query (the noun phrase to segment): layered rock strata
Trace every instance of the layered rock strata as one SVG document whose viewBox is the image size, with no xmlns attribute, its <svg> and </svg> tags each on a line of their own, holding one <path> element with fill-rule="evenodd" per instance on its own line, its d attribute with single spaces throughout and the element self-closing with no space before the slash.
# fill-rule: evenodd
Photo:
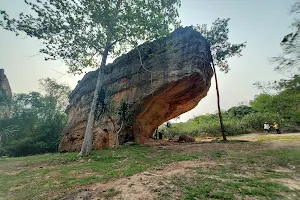
<svg viewBox="0 0 300 200">
<path fill-rule="evenodd" d="M 120 137 L 120 144 L 130 140 L 134 140 L 139 143 L 144 143 L 151 137 L 156 127 L 173 118 L 194 108 L 202 98 L 204 98 L 209 90 L 213 73 L 210 63 L 212 59 L 209 44 L 198 32 L 189 27 L 176 30 L 167 37 L 148 43 L 143 44 L 128 53 L 117 58 L 113 63 L 109 64 L 101 69 L 102 79 L 102 88 L 113 88 L 112 98 L 117 104 L 125 99 L 132 105 L 132 123 L 121 130 Z M 70 96 L 70 103 L 66 111 L 68 115 L 68 124 L 64 131 L 60 147 L 60 151 L 79 151 L 83 140 L 94 89 L 95 88 L 98 70 L 87 73 L 84 77 L 78 84 Z M 113 146 L 115 145 L 115 135 L 120 125 L 115 116 L 111 117 L 107 116 L 95 121 L 93 133 L 94 134 L 93 143 L 95 149 L 100 149 Z"/>
</svg>

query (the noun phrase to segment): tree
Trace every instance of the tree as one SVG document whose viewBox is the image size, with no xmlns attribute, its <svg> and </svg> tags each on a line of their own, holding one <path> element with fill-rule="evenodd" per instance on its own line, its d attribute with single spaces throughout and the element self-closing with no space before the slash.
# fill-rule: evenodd
<svg viewBox="0 0 300 200">
<path fill-rule="evenodd" d="M 0 119 L 0 144 L 1 148 L 0 155 L 22 156 L 40 153 L 52 152 L 56 152 L 61 138 L 61 133 L 66 123 L 66 115 L 61 108 L 66 107 L 66 102 L 62 99 L 66 99 L 70 91 L 68 86 L 58 83 L 51 79 L 48 78 L 41 81 L 43 94 L 36 92 L 32 92 L 28 94 L 14 94 L 11 104 L 11 114 L 9 118 L 4 118 Z M 57 93 L 61 94 L 56 99 Z"/>
<path fill-rule="evenodd" d="M 47 55 L 46 60 L 51 59 L 63 59 L 69 67 L 69 71 L 75 73 L 82 72 L 85 67 L 90 66 L 95 66 L 97 62 L 97 58 L 101 58 L 100 68 L 106 65 L 107 58 L 109 54 L 117 55 L 124 51 L 127 47 L 140 41 L 150 40 L 164 36 L 170 32 L 170 25 L 178 26 L 178 13 L 177 9 L 180 5 L 180 0 L 167 0 L 155 1 L 133 0 L 76 0 L 78 1 L 68 0 L 64 1 L 60 0 L 35 0 L 35 3 L 25 1 L 36 15 L 20 13 L 18 20 L 12 18 L 4 11 L 0 12 L 4 19 L 0 23 L 4 29 L 15 32 L 18 35 L 24 31 L 28 36 L 43 40 L 45 47 L 39 50 Z M 94 121 L 98 93 L 101 87 L 101 70 L 99 70 L 98 76 L 90 111 L 84 139 L 80 155 L 86 155 L 92 150 L 92 132 Z"/>
<path fill-rule="evenodd" d="M 212 56 L 215 64 L 220 70 L 226 73 L 228 73 L 230 69 L 228 64 L 228 60 L 227 59 L 231 57 L 238 56 L 238 57 L 242 55 L 241 53 L 242 51 L 246 46 L 246 42 L 245 42 L 238 44 L 231 44 L 229 41 L 229 35 L 228 37 L 229 32 L 228 23 L 230 19 L 231 18 L 223 19 L 217 18 L 212 24 L 211 28 L 209 30 L 207 24 L 197 25 L 194 28 L 201 33 L 203 37 L 207 39 L 210 43 Z"/>
<path fill-rule="evenodd" d="M 262 113 L 268 113 L 272 112 L 276 113 L 277 107 L 277 105 L 274 105 L 273 102 L 273 96 L 268 94 L 260 94 L 255 97 L 253 101 L 250 102 L 251 106 L 257 111 L 258 111 Z"/>
<path fill-rule="evenodd" d="M 56 104 L 53 99 L 36 92 L 32 92 L 28 94 L 16 94 L 13 96 L 11 117 L 0 120 L 1 133 L 2 137 L 1 146 L 6 150 L 8 155 L 17 156 L 34 154 L 39 153 L 56 152 L 61 137 L 61 133 L 66 121 L 66 115 L 56 108 Z"/>
<path fill-rule="evenodd" d="M 252 107 L 244 105 L 240 105 L 242 106 L 237 106 L 231 107 L 231 108 L 227 110 L 227 114 L 231 115 L 240 119 L 244 117 L 246 115 L 253 113 L 255 113 L 255 111 Z"/>
<path fill-rule="evenodd" d="M 275 90 L 276 92 L 272 94 L 272 93 L 261 94 L 255 97 L 251 104 L 254 109 L 263 113 L 272 113 L 277 115 L 279 120 L 283 120 L 286 122 L 295 124 L 299 125 L 300 123 L 300 93 L 300 75 L 295 75 L 290 79 L 282 79 L 278 81 L 270 82 L 265 86 L 260 83 L 255 83 L 258 87 L 268 91 Z"/>
<path fill-rule="evenodd" d="M 2 147 L 6 142 L 8 140 L 14 136 L 18 130 L 17 126 L 13 125 L 9 124 L 11 123 L 6 123 L 9 121 L 6 119 L 0 119 L 0 147 Z"/>
<path fill-rule="evenodd" d="M 211 48 L 212 58 L 213 56 L 212 66 L 214 73 L 216 86 L 217 98 L 218 111 L 220 123 L 221 130 L 224 142 L 227 140 L 226 137 L 225 131 L 226 132 L 223 122 L 220 104 L 220 99 L 218 83 L 217 75 L 215 65 L 218 66 L 221 71 L 228 73 L 229 69 L 230 69 L 228 63 L 227 59 L 231 57 L 237 56 L 241 56 L 241 52 L 246 46 L 246 42 L 238 44 L 232 44 L 228 41 L 229 39 L 228 35 L 229 31 L 228 24 L 230 18 L 225 19 L 221 19 L 217 18 L 212 24 L 211 29 L 208 29 L 207 24 L 197 25 L 194 28 L 198 31 L 209 41 Z"/>
<path fill-rule="evenodd" d="M 59 83 L 56 80 L 48 78 L 44 78 L 46 79 L 41 79 L 39 80 L 39 84 L 43 93 L 49 98 L 51 98 L 53 102 L 55 102 L 57 110 L 64 111 L 68 103 L 68 96 L 70 95 L 71 91 L 71 87 L 65 84 Z"/>
<path fill-rule="evenodd" d="M 290 70 L 296 68 L 300 69 L 299 67 L 300 61 L 300 20 L 299 18 L 295 18 L 293 24 L 292 22 L 291 26 L 293 30 L 292 32 L 284 36 L 281 42 L 281 45 L 283 52 L 281 55 L 274 57 L 271 58 L 271 63 L 272 61 L 275 65 L 275 70 L 283 71 L 288 70 Z M 290 13 L 296 15 L 297 17 L 300 12 L 300 1 L 298 1 L 294 4 L 293 4 L 290 10 Z"/>
<path fill-rule="evenodd" d="M 212 62 L 212 66 L 214 74 L 216 87 L 217 99 L 218 112 L 220 124 L 221 131 L 224 142 L 225 141 L 227 140 L 226 135 L 226 130 L 223 122 L 222 113 L 220 105 L 220 98 L 219 91 L 218 82 L 216 70 L 213 60 Z"/>
</svg>

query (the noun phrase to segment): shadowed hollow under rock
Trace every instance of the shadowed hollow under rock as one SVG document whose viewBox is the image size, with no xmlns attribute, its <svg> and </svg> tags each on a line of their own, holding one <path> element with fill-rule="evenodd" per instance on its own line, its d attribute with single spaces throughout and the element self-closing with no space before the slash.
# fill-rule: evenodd
<svg viewBox="0 0 300 200">
<path fill-rule="evenodd" d="M 107 65 L 101 69 L 102 75 L 102 88 L 115 88 L 112 97 L 117 103 L 124 99 L 133 105 L 133 121 L 131 125 L 124 128 L 120 134 L 120 142 L 121 144 L 129 140 L 134 140 L 139 143 L 144 143 L 150 139 L 156 127 L 173 118 L 194 108 L 202 98 L 204 98 L 209 90 L 213 73 L 210 63 L 212 59 L 209 44 L 201 35 L 190 27 L 177 29 L 167 37 L 148 43 L 143 44 L 138 47 L 141 53 L 142 67 L 138 51 L 135 49 L 119 57 L 111 64 Z M 62 140 L 60 144 L 60 151 L 80 151 L 81 145 L 83 141 L 89 111 L 98 73 L 98 70 L 87 73 L 84 77 L 78 84 L 70 96 L 70 103 L 66 111 L 68 115 L 68 123 L 63 133 Z M 101 149 L 107 147 L 115 146 L 115 134 L 119 126 L 116 117 L 109 118 L 105 116 L 103 119 L 95 121 L 93 132 L 93 145 L 95 149 Z"/>
</svg>

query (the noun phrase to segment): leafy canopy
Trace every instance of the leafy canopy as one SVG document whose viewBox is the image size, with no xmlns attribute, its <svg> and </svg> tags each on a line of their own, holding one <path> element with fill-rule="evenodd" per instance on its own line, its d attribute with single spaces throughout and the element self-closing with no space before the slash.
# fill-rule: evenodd
<svg viewBox="0 0 300 200">
<path fill-rule="evenodd" d="M 44 78 L 46 79 L 40 79 L 39 82 L 41 89 L 49 99 L 50 97 L 51 99 L 56 105 L 56 109 L 60 111 L 64 111 L 66 106 L 67 106 L 69 100 L 68 98 L 69 94 L 70 96 L 71 90 L 70 86 L 66 85 L 67 84 L 58 83 L 56 80 L 48 78 Z"/>
<path fill-rule="evenodd" d="M 293 30 L 292 32 L 284 36 L 282 40 L 281 45 L 283 51 L 282 55 L 276 56 L 278 57 L 272 57 L 271 60 L 276 66 L 275 65 L 275 70 L 283 71 L 284 70 L 290 70 L 295 68 L 300 70 L 299 66 L 300 62 L 300 20 L 299 18 L 295 18 L 293 24 L 292 22 L 291 26 Z M 298 15 L 300 12 L 300 1 L 297 1 L 296 3 L 292 5 L 290 12 L 292 14 L 293 14 L 298 17 Z"/>
<path fill-rule="evenodd" d="M 231 108 L 227 110 L 227 114 L 228 114 L 241 119 L 242 118 L 247 115 L 252 114 L 250 113 L 255 113 L 255 109 L 254 111 L 253 108 L 249 106 L 243 105 L 239 105 L 241 106 L 237 106 L 231 107 Z"/>
<path fill-rule="evenodd" d="M 214 60 L 215 65 L 219 67 L 221 71 L 223 71 L 226 73 L 230 70 L 229 67 L 227 59 L 234 56 L 241 56 L 242 49 L 243 50 L 246 46 L 246 42 L 245 42 L 238 44 L 232 44 L 228 41 L 229 39 L 228 33 L 229 33 L 228 23 L 230 19 L 230 18 L 225 19 L 221 19 L 217 18 L 212 24 L 211 28 L 209 30 L 207 24 L 197 25 L 194 28 L 202 34 L 204 38 L 205 38 L 210 42 L 212 55 Z"/>
<path fill-rule="evenodd" d="M 251 103 L 252 107 L 256 110 L 260 112 L 267 113 L 274 113 L 280 115 L 284 120 L 293 122 L 299 125 L 300 123 L 300 84 L 300 75 L 296 75 L 290 79 L 285 80 L 285 79 L 278 81 L 268 85 L 267 87 L 271 87 L 271 89 L 274 89 L 278 92 L 274 94 L 261 94 L 256 97 Z"/>
<path fill-rule="evenodd" d="M 7 30 L 14 32 L 18 35 L 24 33 L 31 37 L 42 40 L 44 47 L 40 49 L 40 52 L 46 54 L 45 60 L 50 60 L 62 59 L 69 67 L 69 71 L 73 73 L 81 73 L 85 67 L 89 66 L 94 67 L 106 48 L 114 55 L 118 55 L 134 42 L 150 40 L 166 35 L 170 30 L 170 25 L 176 26 L 179 22 L 177 21 L 178 13 L 177 9 L 180 5 L 180 0 L 161 0 L 157 1 L 149 0 L 51 0 L 24 0 L 34 13 L 30 14 L 20 13 L 18 18 L 11 18 L 5 11 L 1 10 L 2 20 L 0 20 L 0 26 Z"/>
<path fill-rule="evenodd" d="M 61 108 L 67 106 L 65 100 L 70 91 L 69 87 L 63 84 L 59 84 L 52 79 L 47 78 L 40 81 L 43 93 L 33 92 L 28 93 L 14 94 L 11 104 L 11 110 L 10 117 L 0 118 L 0 155 L 7 155 L 18 156 L 49 152 L 56 152 L 60 141 L 62 131 L 66 123 L 67 118 L 66 115 Z M 60 96 L 55 96 L 59 94 Z"/>
</svg>

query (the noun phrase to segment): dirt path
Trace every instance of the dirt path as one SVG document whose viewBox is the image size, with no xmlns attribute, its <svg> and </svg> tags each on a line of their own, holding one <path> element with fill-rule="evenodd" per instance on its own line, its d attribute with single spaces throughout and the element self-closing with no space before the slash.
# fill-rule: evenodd
<svg viewBox="0 0 300 200">
<path fill-rule="evenodd" d="M 299 136 L 300 134 L 300 133 L 285 133 L 281 134 L 271 133 L 268 134 L 264 133 L 250 133 L 252 134 L 248 134 L 237 136 L 231 136 L 227 138 L 229 139 L 238 140 L 253 141 L 257 141 L 262 137 L 267 137 L 275 139 L 278 139 L 282 137 L 290 137 Z"/>
<path fill-rule="evenodd" d="M 176 187 L 171 181 L 174 176 L 194 177 L 196 171 L 191 168 L 196 168 L 207 169 L 220 166 L 225 165 L 224 161 L 216 161 L 205 155 L 201 160 L 177 162 L 161 166 L 136 174 L 132 176 L 110 181 L 105 183 L 95 184 L 86 189 L 81 190 L 74 193 L 65 198 L 65 200 L 113 199 L 136 200 L 159 199 L 159 193 L 167 188 L 171 191 L 174 198 L 179 198 L 180 194 L 177 195 L 178 190 L 172 188 Z M 154 148 L 179 150 L 187 154 L 191 153 L 200 152 L 208 153 L 218 151 L 223 152 L 245 152 L 245 156 L 249 152 L 261 152 L 265 150 L 279 149 L 283 147 L 300 147 L 300 142 L 281 142 L 276 141 L 259 144 L 253 143 L 253 141 L 258 141 L 262 135 L 256 134 L 251 134 L 237 137 L 231 137 L 229 139 L 250 141 L 252 142 L 226 143 L 211 142 L 205 143 L 195 143 L 191 144 L 187 143 L 183 144 L 174 144 L 154 147 Z M 300 190 L 300 182 L 298 182 L 299 176 L 295 179 L 284 178 L 273 180 L 275 182 L 280 182 L 290 188 Z M 267 137 L 275 138 L 295 136 L 295 133 L 278 135 L 274 134 L 268 134 Z M 293 170 L 284 168 L 277 168 L 290 173 L 294 173 Z"/>
<path fill-rule="evenodd" d="M 142 172 L 126 178 L 123 178 L 108 182 L 104 184 L 98 184 L 94 185 L 87 190 L 89 191 L 81 191 L 75 194 L 71 195 L 65 199 L 71 200 L 75 200 L 90 199 L 94 200 L 99 199 L 106 199 L 113 195 L 115 195 L 109 199 L 139 200 L 158 199 L 157 191 L 161 190 L 165 185 L 171 188 L 175 186 L 171 184 L 170 178 L 175 175 L 184 175 L 193 176 L 194 172 L 190 168 L 199 167 L 205 168 L 210 167 L 217 164 L 211 161 L 207 162 L 191 161 L 183 161 L 166 165 L 161 168 L 154 170 L 154 169 Z"/>
</svg>

